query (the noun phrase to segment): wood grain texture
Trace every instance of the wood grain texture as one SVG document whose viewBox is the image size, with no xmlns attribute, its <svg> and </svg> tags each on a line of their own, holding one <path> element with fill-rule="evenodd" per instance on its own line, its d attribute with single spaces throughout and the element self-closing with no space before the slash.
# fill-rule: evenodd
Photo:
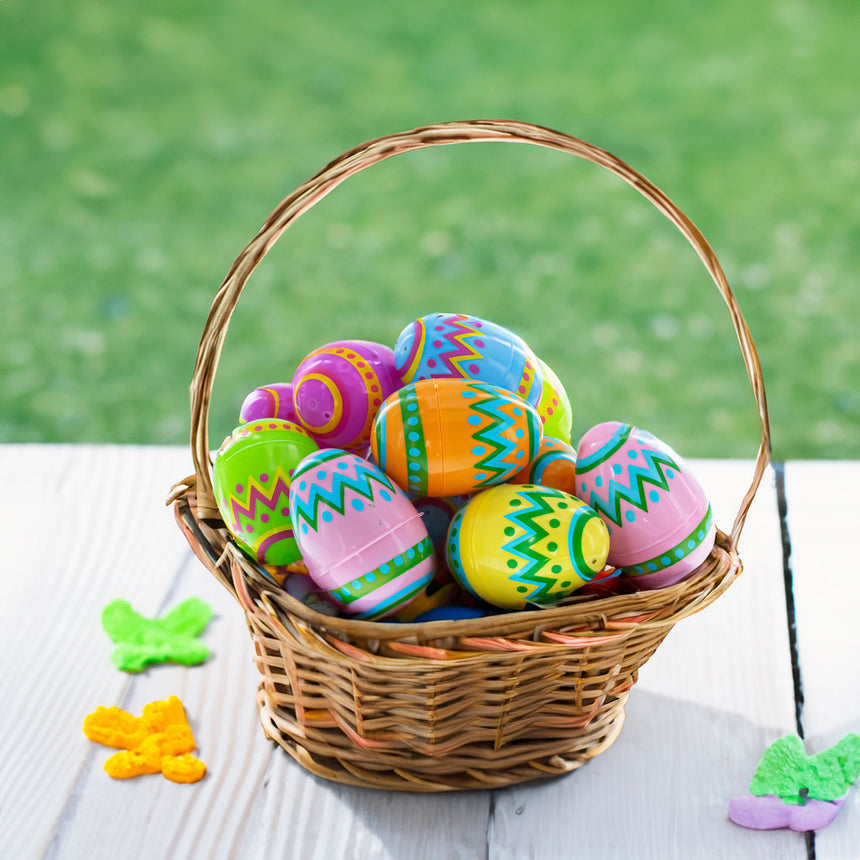
<svg viewBox="0 0 860 860">
<path fill-rule="evenodd" d="M 115 597 L 126 597 L 142 612 L 156 614 L 187 552 L 163 506 L 170 476 L 187 468 L 188 455 L 176 448 L 140 448 L 105 446 L 21 446 L 0 446 L 0 516 L 8 549 L 2 571 L 4 597 L 0 611 L 0 650 L 5 656 L 0 686 L 2 709 L 0 792 L 0 856 L 17 858 L 43 855 L 62 822 L 94 752 L 81 730 L 84 717 L 99 704 L 113 704 L 121 699 L 130 679 L 110 664 L 111 643 L 100 627 L 101 609 Z"/>
<path fill-rule="evenodd" d="M 790 462 L 785 468 L 785 488 L 796 611 L 797 639 L 804 703 L 802 716 L 808 753 L 819 753 L 851 732 L 860 733 L 860 569 L 855 552 L 849 550 L 849 541 L 856 541 L 860 526 L 860 499 L 856 490 L 860 482 L 860 462 Z M 860 787 L 855 783 L 835 821 L 815 836 L 816 860 L 856 860 L 860 855 Z"/>
<path fill-rule="evenodd" d="M 154 666 L 129 680 L 121 700 L 114 703 L 137 715 L 146 703 L 176 695 L 182 700 L 198 746 L 196 755 L 206 763 L 209 775 L 196 785 L 176 785 L 157 774 L 118 782 L 107 776 L 102 765 L 112 751 L 91 743 L 87 762 L 49 850 L 49 857 L 139 858 L 162 857 L 234 857 L 243 837 L 243 818 L 260 788 L 271 751 L 259 729 L 254 702 L 256 683 L 250 644 L 240 609 L 190 555 L 171 591 L 170 605 L 195 594 L 212 604 L 216 614 L 203 636 L 214 652 L 206 663 L 192 668 L 168 665 Z"/>
<path fill-rule="evenodd" d="M 556 782 L 508 789 L 497 793 L 491 838 L 491 856 L 504 860 L 524 858 L 739 858 L 806 858 L 804 838 L 789 832 L 760 833 L 739 828 L 727 819 L 729 798 L 746 791 L 761 753 L 772 738 L 794 729 L 794 702 L 787 633 L 778 511 L 772 472 L 768 473 L 752 507 L 740 545 L 746 571 L 724 596 L 703 612 L 678 624 L 643 671 L 628 700 L 626 723 L 615 746 L 582 769 Z M 690 465 L 709 494 L 718 525 L 731 517 L 747 482 L 749 463 L 690 461 Z"/>
<path fill-rule="evenodd" d="M 306 773 L 279 747 L 271 760 L 264 787 L 248 817 L 248 842 L 243 856 L 252 858 L 295 857 L 304 860 L 329 860 L 333 858 L 373 858 L 377 860 L 438 860 L 475 860 L 486 856 L 488 823 L 490 814 L 490 793 L 481 791 L 458 794 L 424 795 L 359 788 L 326 781 Z"/>
<path fill-rule="evenodd" d="M 14 535 L 4 569 L 0 643 L 6 658 L 0 684 L 0 753 L 0 857 L 250 858 L 548 858 L 679 857 L 806 858 L 804 838 L 788 832 L 757 833 L 736 827 L 726 820 L 729 798 L 745 791 L 761 753 L 774 738 L 795 728 L 776 498 L 770 473 L 755 500 L 740 547 L 746 572 L 711 608 L 680 623 L 646 666 L 630 697 L 625 728 L 613 748 L 570 776 L 498 791 L 423 796 L 353 788 L 312 777 L 263 735 L 254 704 L 258 677 L 241 608 L 190 553 L 163 501 L 171 484 L 190 471 L 188 452 L 180 448 L 0 446 L 0 481 L 18 490 L 0 499 L 0 520 Z M 815 748 L 857 727 L 856 640 L 852 625 L 858 594 L 850 563 L 829 572 L 833 588 L 820 588 L 822 543 L 837 555 L 858 515 L 849 498 L 849 484 L 860 476 L 854 463 L 843 482 L 844 520 L 816 513 L 816 496 L 846 473 L 798 463 L 787 474 L 809 741 Z M 182 787 L 157 776 L 117 782 L 102 771 L 110 750 L 87 741 L 81 730 L 83 717 L 98 705 L 117 704 L 137 714 L 145 703 L 173 694 L 183 699 L 208 775 L 200 784 Z M 157 615 L 191 594 L 212 602 L 216 615 L 203 635 L 214 654 L 200 667 L 155 666 L 135 677 L 118 672 L 109 661 L 111 643 L 100 627 L 100 611 L 114 597 L 124 597 L 145 614 Z M 748 462 L 693 461 L 721 525 L 730 520 L 753 466 Z M 858 843 L 856 789 L 851 804 L 817 841 L 820 859 L 855 857 Z M 44 498 L 55 512 L 49 531 L 30 514 Z M 834 588 L 847 599 L 832 601 Z"/>
<path fill-rule="evenodd" d="M 171 483 L 189 473 L 187 451 L 179 448 L 0 446 L 0 481 L 22 489 L 15 500 L 7 493 L 0 517 L 20 538 L 12 564 L 5 566 L 1 640 L 5 655 L 22 654 L 22 660 L 7 660 L 0 687 L 4 703 L 0 736 L 4 764 L 0 781 L 0 857 L 21 860 L 32 857 L 143 858 L 330 857 L 484 857 L 490 802 L 488 792 L 445 798 L 431 806 L 415 795 L 393 795 L 327 783 L 306 773 L 263 734 L 254 701 L 259 677 L 253 662 L 252 645 L 241 609 L 192 555 L 164 502 Z M 112 751 L 87 740 L 82 731 L 83 717 L 99 705 L 117 705 L 138 715 L 145 703 L 176 694 L 183 700 L 208 776 L 196 785 L 176 785 L 156 775 L 123 781 L 111 780 L 102 768 Z M 112 645 L 100 625 L 101 610 L 113 597 L 127 598 L 139 612 L 156 616 L 192 594 L 211 602 L 216 615 L 202 636 L 214 653 L 199 667 L 154 666 L 134 677 L 116 670 L 109 660 Z M 61 512 L 48 543 L 28 514 L 44 495 Z M 24 551 L 42 545 L 43 554 Z"/>
</svg>

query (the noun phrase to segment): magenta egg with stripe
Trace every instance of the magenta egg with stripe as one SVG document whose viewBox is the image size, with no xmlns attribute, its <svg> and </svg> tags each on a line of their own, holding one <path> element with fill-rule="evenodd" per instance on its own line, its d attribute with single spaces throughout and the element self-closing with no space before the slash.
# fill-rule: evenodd
<svg viewBox="0 0 860 860">
<path fill-rule="evenodd" d="M 344 340 L 322 346 L 305 357 L 296 370 L 292 381 L 294 407 L 299 420 L 321 447 L 341 448 L 362 453 L 367 448 L 375 415 L 385 399 L 403 384 L 396 367 L 393 350 L 385 345 L 363 340 Z"/>
<path fill-rule="evenodd" d="M 432 542 L 420 515 L 407 497 L 375 464 L 345 450 L 325 449 L 304 459 L 296 469 L 290 495 L 290 511 L 299 548 L 311 579 L 349 614 L 364 619 L 384 618 L 398 611 L 421 595 L 435 573 L 437 561 Z"/>
</svg>

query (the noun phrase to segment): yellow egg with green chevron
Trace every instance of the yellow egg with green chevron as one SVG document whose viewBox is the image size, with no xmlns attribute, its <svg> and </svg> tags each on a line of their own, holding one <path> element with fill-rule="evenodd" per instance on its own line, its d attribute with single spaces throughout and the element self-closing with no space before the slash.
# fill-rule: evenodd
<svg viewBox="0 0 860 860">
<path fill-rule="evenodd" d="M 479 493 L 458 511 L 451 523 L 446 544 L 446 554 L 451 572 L 462 587 L 476 596 L 500 608 L 518 610 L 554 604 L 587 583 L 604 568 L 609 549 L 608 530 L 599 515 L 582 501 L 563 491 L 531 484 L 501 484 Z"/>
</svg>

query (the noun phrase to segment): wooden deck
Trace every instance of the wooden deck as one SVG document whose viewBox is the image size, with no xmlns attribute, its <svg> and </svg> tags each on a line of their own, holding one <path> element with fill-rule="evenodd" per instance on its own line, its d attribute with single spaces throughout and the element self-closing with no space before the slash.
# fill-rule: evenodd
<svg viewBox="0 0 860 860">
<path fill-rule="evenodd" d="M 163 502 L 171 484 L 192 471 L 187 450 L 173 447 L 0 445 L 0 520 L 4 541 L 0 697 L 0 858 L 319 858 L 490 858 L 498 860 L 529 858 L 733 858 L 851 860 L 860 857 L 860 802 L 856 785 L 835 822 L 812 837 L 786 831 L 752 832 L 728 821 L 728 800 L 746 790 L 761 754 L 776 737 L 800 730 L 810 752 L 818 752 L 860 727 L 859 632 L 860 572 L 849 542 L 860 530 L 860 462 L 795 462 L 769 471 L 755 501 L 740 544 L 746 572 L 715 605 L 678 625 L 646 667 L 630 696 L 624 729 L 613 747 L 580 770 L 561 778 L 501 790 L 430 796 L 381 792 L 329 783 L 306 773 L 261 732 L 255 708 L 257 674 L 242 611 L 193 556 Z M 115 782 L 102 770 L 109 751 L 84 737 L 82 719 L 99 705 L 117 705 L 138 714 L 145 703 L 175 694 L 184 701 L 208 774 L 199 784 L 178 786 L 157 775 Z M 116 671 L 109 658 L 112 646 L 100 625 L 101 610 L 114 598 L 125 598 L 143 614 L 158 615 L 190 595 L 210 601 L 217 614 L 203 635 L 214 654 L 200 667 L 156 666 L 137 676 Z M 750 461 L 697 461 L 690 463 L 710 495 L 718 524 L 729 525 L 753 469 Z"/>
</svg>

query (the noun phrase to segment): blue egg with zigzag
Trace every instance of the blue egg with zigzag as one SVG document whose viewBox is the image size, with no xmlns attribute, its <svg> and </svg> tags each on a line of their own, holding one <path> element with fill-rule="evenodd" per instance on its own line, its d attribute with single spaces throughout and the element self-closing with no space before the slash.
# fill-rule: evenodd
<svg viewBox="0 0 860 860">
<path fill-rule="evenodd" d="M 579 499 L 563 491 L 531 484 L 501 484 L 479 493 L 457 512 L 449 528 L 445 551 L 449 568 L 461 587 L 475 596 L 501 609 L 518 610 L 555 604 L 587 583 L 603 570 L 609 549 L 609 538 L 605 524 L 596 512 Z"/>
<path fill-rule="evenodd" d="M 456 378 L 471 379 L 504 388 L 537 408 L 541 399 L 543 384 L 543 366 L 533 351 L 521 337 L 503 326 L 474 316 L 456 313 L 435 313 L 412 321 L 399 335 L 394 349 L 395 365 L 405 383 L 429 379 Z"/>
</svg>

